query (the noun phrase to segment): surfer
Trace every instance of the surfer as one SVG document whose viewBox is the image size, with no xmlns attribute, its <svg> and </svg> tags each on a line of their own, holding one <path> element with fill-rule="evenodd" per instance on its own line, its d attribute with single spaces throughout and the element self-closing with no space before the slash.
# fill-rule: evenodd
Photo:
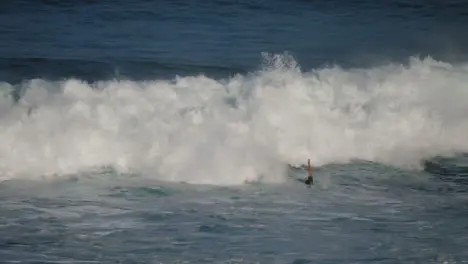
<svg viewBox="0 0 468 264">
<path fill-rule="evenodd" d="M 310 159 L 308 159 L 308 176 L 306 180 L 305 179 L 305 184 L 309 185 L 313 184 L 312 169 L 310 162 Z"/>
</svg>

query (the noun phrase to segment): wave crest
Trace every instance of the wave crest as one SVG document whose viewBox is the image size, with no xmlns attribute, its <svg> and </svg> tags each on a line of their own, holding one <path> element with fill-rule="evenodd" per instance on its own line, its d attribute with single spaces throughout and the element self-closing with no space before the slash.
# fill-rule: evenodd
<svg viewBox="0 0 468 264">
<path fill-rule="evenodd" d="M 143 173 L 162 180 L 218 184 L 235 184 L 262 179 L 266 181 L 282 181 L 287 164 L 300 165 L 310 158 L 315 166 L 359 159 L 406 167 L 417 167 L 422 158 L 468 150 L 466 135 L 468 128 L 468 67 L 464 65 L 453 65 L 428 58 L 421 60 L 413 57 L 407 65 L 392 64 L 368 69 L 343 69 L 337 66 L 302 72 L 294 59 L 288 55 L 266 55 L 263 68 L 257 72 L 225 79 L 213 79 L 203 76 L 179 77 L 173 80 L 135 81 L 104 81 L 89 83 L 73 79 L 57 82 L 42 80 L 30 80 L 21 87 L 25 93 L 17 103 L 5 92 L 0 101 L 0 128 L 0 169 L 2 177 L 7 178 L 20 175 L 67 174 L 94 167 L 111 165 L 122 171 Z M 2 91 L 10 90 L 9 84 L 3 84 Z"/>
</svg>

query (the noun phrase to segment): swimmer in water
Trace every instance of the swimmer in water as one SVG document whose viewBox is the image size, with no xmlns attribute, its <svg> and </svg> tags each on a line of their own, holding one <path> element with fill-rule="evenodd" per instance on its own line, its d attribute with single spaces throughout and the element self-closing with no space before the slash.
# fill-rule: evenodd
<svg viewBox="0 0 468 264">
<path fill-rule="evenodd" d="M 310 162 L 310 159 L 308 159 L 308 176 L 306 180 L 305 179 L 305 184 L 309 185 L 313 184 L 312 169 Z"/>
</svg>

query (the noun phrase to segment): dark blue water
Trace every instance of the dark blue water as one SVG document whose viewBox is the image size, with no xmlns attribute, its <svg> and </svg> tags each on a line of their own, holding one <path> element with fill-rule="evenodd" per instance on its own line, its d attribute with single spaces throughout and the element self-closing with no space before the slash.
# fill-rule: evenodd
<svg viewBox="0 0 468 264">
<path fill-rule="evenodd" d="M 468 39 L 465 28 L 468 23 L 468 3 L 464 1 L 308 1 L 304 0 L 206 1 L 127 1 L 21 0 L 0 2 L 0 258 L 3 263 L 447 263 L 467 263 L 468 140 Z M 301 165 L 311 158 L 315 185 L 309 188 L 298 181 L 308 174 Z"/>
<path fill-rule="evenodd" d="M 25 78 L 51 78 L 76 77 L 91 79 L 113 78 L 121 76 L 140 79 L 150 79 L 160 75 L 165 76 L 202 73 L 224 75 L 256 69 L 261 62 L 261 52 L 278 53 L 288 52 L 297 58 L 302 67 L 309 68 L 335 63 L 342 65 L 369 65 L 392 61 L 405 61 L 410 56 L 427 56 L 454 61 L 466 61 L 468 41 L 464 30 L 467 20 L 468 5 L 462 1 L 450 1 L 442 3 L 430 3 L 407 1 L 396 1 L 388 3 L 376 3 L 372 1 L 354 1 L 346 3 L 334 1 L 275 1 L 211 1 L 204 3 L 180 1 L 43 1 L 32 4 L 28 1 L 8 1 L 0 6 L 1 38 L 0 58 L 2 79 L 17 82 Z"/>
</svg>

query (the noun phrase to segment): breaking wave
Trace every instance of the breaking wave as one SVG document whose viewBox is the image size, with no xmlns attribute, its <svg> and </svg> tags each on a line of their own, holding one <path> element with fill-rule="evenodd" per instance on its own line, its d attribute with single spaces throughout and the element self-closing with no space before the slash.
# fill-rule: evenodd
<svg viewBox="0 0 468 264">
<path fill-rule="evenodd" d="M 447 155 L 468 150 L 468 66 L 451 64 L 430 59 L 411 58 L 408 64 L 392 64 L 368 69 L 344 69 L 337 66 L 303 72 L 293 59 L 286 55 L 266 56 L 265 65 L 259 71 L 224 79 L 213 79 L 203 76 L 178 77 L 173 80 L 135 81 L 102 81 L 91 83 L 73 79 L 56 82 L 38 79 L 26 81 L 19 88 L 6 83 L 1 84 L 0 115 L 0 175 L 3 179 L 25 176 L 72 174 L 98 167 L 111 166 L 120 171 L 141 173 L 161 180 L 216 184 L 239 184 L 249 180 L 282 181 L 287 165 L 303 165 L 310 157 L 314 166 L 361 159 L 403 167 L 417 168 L 421 160 L 436 155 Z M 14 89 L 25 91 L 16 103 L 12 95 Z"/>
</svg>

